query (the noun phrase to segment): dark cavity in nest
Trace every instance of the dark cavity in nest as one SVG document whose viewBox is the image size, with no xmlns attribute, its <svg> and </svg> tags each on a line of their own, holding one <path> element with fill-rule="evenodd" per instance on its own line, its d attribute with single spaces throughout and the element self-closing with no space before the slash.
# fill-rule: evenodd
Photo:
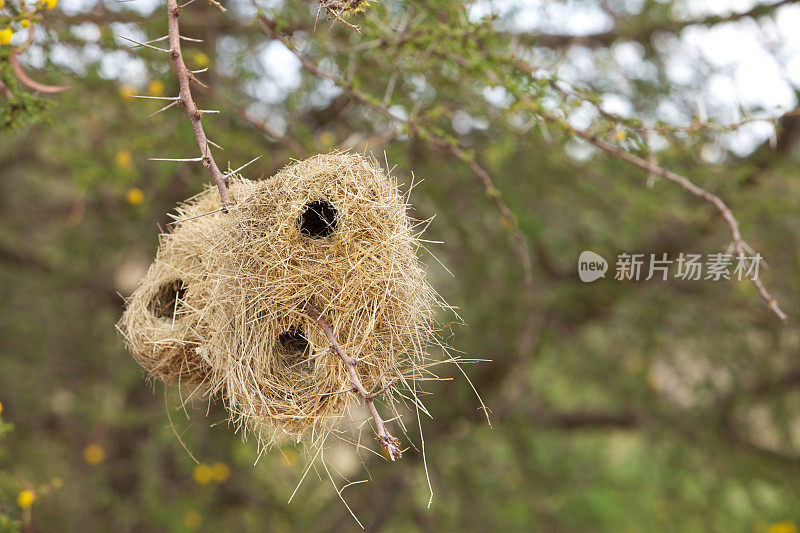
<svg viewBox="0 0 800 533">
<path fill-rule="evenodd" d="M 288 364 L 293 365 L 307 360 L 306 354 L 309 347 L 309 342 L 305 337 L 301 328 L 297 326 L 291 326 L 289 329 L 279 334 L 277 342 L 280 347 L 285 359 Z M 303 367 L 310 369 L 310 365 L 306 363 Z"/>
<path fill-rule="evenodd" d="M 314 238 L 323 238 L 329 236 L 335 231 L 337 224 L 337 211 L 333 205 L 326 200 L 318 200 L 307 204 L 300 220 L 300 228 L 301 234 Z"/>
<path fill-rule="evenodd" d="M 150 302 L 149 309 L 152 314 L 159 318 L 172 319 L 175 317 L 176 311 L 182 307 L 183 303 L 182 301 L 186 292 L 186 288 L 182 280 L 178 279 L 162 284 Z"/>
</svg>

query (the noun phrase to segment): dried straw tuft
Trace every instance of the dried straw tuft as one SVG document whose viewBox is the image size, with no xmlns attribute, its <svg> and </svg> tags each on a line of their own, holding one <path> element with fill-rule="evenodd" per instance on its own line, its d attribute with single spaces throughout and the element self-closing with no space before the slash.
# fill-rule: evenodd
<svg viewBox="0 0 800 533">
<path fill-rule="evenodd" d="M 389 387 L 380 397 L 391 405 L 419 388 L 411 382 L 430 377 L 426 352 L 435 340 L 433 317 L 438 301 L 415 254 L 418 247 L 404 201 L 393 178 L 387 177 L 375 160 L 351 154 L 331 153 L 292 164 L 267 181 L 232 180 L 230 190 L 237 203 L 226 213 L 219 212 L 190 220 L 184 220 L 218 208 L 215 190 L 209 189 L 178 208 L 176 229 L 162 238 L 156 259 L 140 287 L 131 297 L 119 325 L 135 358 L 150 374 L 166 381 L 199 383 L 208 395 L 220 395 L 238 427 L 270 428 L 269 440 L 284 433 L 298 439 L 328 431 L 357 399 L 343 362 L 329 350 L 329 342 L 317 322 L 303 310 L 306 301 L 318 308 L 347 355 L 356 359 L 356 373 L 368 391 Z"/>
</svg>

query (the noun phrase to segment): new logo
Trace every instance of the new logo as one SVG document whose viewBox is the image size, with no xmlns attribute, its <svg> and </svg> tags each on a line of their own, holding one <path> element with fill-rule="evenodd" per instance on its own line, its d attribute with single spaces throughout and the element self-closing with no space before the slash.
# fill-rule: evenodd
<svg viewBox="0 0 800 533">
<path fill-rule="evenodd" d="M 579 278 L 584 282 L 592 282 L 600 278 L 604 278 L 608 268 L 608 263 L 603 257 L 591 251 L 584 251 L 579 255 L 578 266 L 578 270 Z"/>
</svg>

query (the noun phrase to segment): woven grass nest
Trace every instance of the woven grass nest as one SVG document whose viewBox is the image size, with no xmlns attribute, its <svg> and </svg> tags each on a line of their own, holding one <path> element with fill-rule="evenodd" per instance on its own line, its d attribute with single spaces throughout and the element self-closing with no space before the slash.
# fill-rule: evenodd
<svg viewBox="0 0 800 533">
<path fill-rule="evenodd" d="M 238 428 L 255 428 L 269 444 L 285 436 L 314 443 L 337 425 L 352 404 L 366 400 L 354 390 L 353 379 L 321 324 L 326 323 L 344 353 L 355 361 L 351 368 L 367 392 L 380 391 L 381 406 L 392 419 L 403 402 L 414 408 L 420 380 L 430 379 L 428 352 L 435 343 L 434 312 L 440 304 L 417 257 L 418 241 L 395 179 L 388 177 L 374 159 L 352 154 L 332 153 L 293 163 L 268 180 L 232 179 L 229 191 L 236 202 L 228 211 L 186 220 L 219 207 L 216 189 L 209 189 L 178 207 L 172 232 L 162 235 L 156 258 L 138 289 L 131 296 L 118 326 L 134 358 L 150 375 L 165 381 L 193 385 L 207 396 L 221 398 Z"/>
</svg>

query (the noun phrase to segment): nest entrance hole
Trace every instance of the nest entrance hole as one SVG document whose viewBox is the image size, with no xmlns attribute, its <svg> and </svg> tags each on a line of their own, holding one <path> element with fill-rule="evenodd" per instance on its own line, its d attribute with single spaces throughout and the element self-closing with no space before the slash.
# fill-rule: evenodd
<svg viewBox="0 0 800 533">
<path fill-rule="evenodd" d="M 293 365 L 305 361 L 307 352 L 310 345 L 303 333 L 302 329 L 298 326 L 290 326 L 287 330 L 279 334 L 277 340 L 278 345 L 287 363 Z"/>
<path fill-rule="evenodd" d="M 305 352 L 309 345 L 308 341 L 303 334 L 302 329 L 296 326 L 291 326 L 289 329 L 279 334 L 278 339 L 278 343 L 283 350 L 288 354 L 297 355 L 301 355 Z"/>
<path fill-rule="evenodd" d="M 323 238 L 329 236 L 335 231 L 337 224 L 337 211 L 331 203 L 324 199 L 311 202 L 306 204 L 305 209 L 301 216 L 300 225 L 300 230 L 302 234 L 314 238 Z"/>
<path fill-rule="evenodd" d="M 183 299 L 186 293 L 186 286 L 182 280 L 177 279 L 161 285 L 156 293 L 151 300 L 149 308 L 152 314 L 159 318 L 172 319 L 175 317 L 177 310 L 181 308 L 183 304 Z"/>
</svg>

